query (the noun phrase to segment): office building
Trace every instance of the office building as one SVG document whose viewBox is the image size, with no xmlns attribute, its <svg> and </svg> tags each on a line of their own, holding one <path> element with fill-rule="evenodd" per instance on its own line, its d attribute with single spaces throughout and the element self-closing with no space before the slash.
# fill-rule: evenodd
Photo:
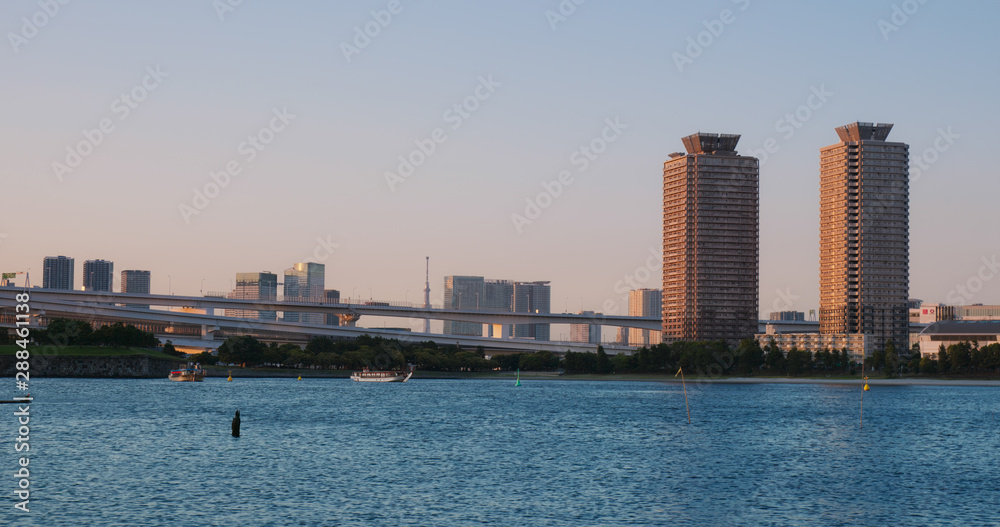
<svg viewBox="0 0 1000 527">
<path fill-rule="evenodd" d="M 284 271 L 283 296 L 283 301 L 321 303 L 325 302 L 325 265 L 317 263 L 296 263 L 294 266 Z M 326 321 L 326 315 L 319 313 L 289 312 L 285 311 L 283 315 L 283 322 L 297 322 L 307 324 L 323 325 Z"/>
<path fill-rule="evenodd" d="M 581 342 L 597 344 L 601 343 L 601 332 L 602 326 L 599 324 L 570 324 L 570 342 Z M 601 313 L 596 313 L 592 311 L 581 311 L 577 314 L 583 315 L 596 316 L 601 316 Z"/>
<path fill-rule="evenodd" d="M 906 352 L 909 343 L 908 222 L 908 144 L 885 141 L 893 125 L 856 122 L 836 129 L 841 142 L 820 149 L 820 333 L 825 334 L 865 334 L 875 347 L 883 347 L 891 339 L 899 352 Z"/>
<path fill-rule="evenodd" d="M 949 346 L 966 342 L 970 343 L 975 348 L 981 348 L 995 344 L 1000 343 L 1000 320 L 941 320 L 933 323 L 919 333 L 918 339 L 921 356 L 937 360 L 939 350 L 942 345 L 947 349 Z"/>
<path fill-rule="evenodd" d="M 88 260 L 84 262 L 83 271 L 83 286 L 86 291 L 113 292 L 113 262 L 104 260 Z"/>
<path fill-rule="evenodd" d="M 955 308 L 955 317 L 962 320 L 975 321 L 993 321 L 1000 320 L 1000 305 L 990 305 L 974 304 L 976 305 L 962 306 Z"/>
<path fill-rule="evenodd" d="M 484 282 L 484 300 L 480 304 L 481 310 L 485 311 L 504 312 L 510 312 L 514 311 L 514 281 L 506 280 L 496 280 L 486 279 Z M 511 338 L 514 334 L 514 328 L 513 324 L 491 324 L 486 326 L 487 330 L 487 336 L 493 338 Z"/>
<path fill-rule="evenodd" d="M 778 312 L 769 312 L 769 320 L 776 321 L 805 321 L 805 313 L 796 311 L 782 311 Z"/>
<path fill-rule="evenodd" d="M 661 316 L 662 310 L 662 291 L 658 289 L 641 289 L 629 291 L 629 316 L 653 317 Z M 629 328 L 629 338 L 628 345 L 636 347 L 646 347 L 662 343 L 662 335 L 660 331 L 636 328 Z"/>
<path fill-rule="evenodd" d="M 45 257 L 43 261 L 43 288 L 51 289 L 72 290 L 74 287 L 74 258 L 63 256 L 57 256 L 55 257 Z"/>
<path fill-rule="evenodd" d="M 124 270 L 120 272 L 121 285 L 120 289 L 122 293 L 150 294 L 151 282 L 151 273 L 147 270 Z M 148 309 L 149 304 L 127 304 L 127 307 L 132 307 Z"/>
<path fill-rule="evenodd" d="M 485 298 L 485 279 L 480 276 L 453 276 L 444 277 L 444 308 L 459 310 L 479 310 Z M 467 322 L 444 320 L 443 325 L 443 333 L 447 335 L 482 336 L 483 332 L 482 324 L 477 322 Z"/>
<path fill-rule="evenodd" d="M 510 280 L 502 280 L 484 279 L 484 295 L 479 307 L 481 311 L 510 312 L 514 311 L 514 292 L 515 282 Z"/>
<path fill-rule="evenodd" d="M 277 301 L 277 293 L 278 277 L 275 273 L 266 272 L 236 273 L 235 290 L 229 295 L 230 299 Z M 278 313 L 274 310 L 232 309 L 225 309 L 225 316 L 229 317 L 275 321 Z"/>
<path fill-rule="evenodd" d="M 766 346 L 773 342 L 785 354 L 793 348 L 802 351 L 809 351 L 813 353 L 825 350 L 834 351 L 840 351 L 847 348 L 849 360 L 861 363 L 863 355 L 870 356 L 873 352 L 873 342 L 863 334 L 831 334 L 809 333 L 778 333 L 768 324 L 766 333 L 753 335 L 762 347 Z"/>
<path fill-rule="evenodd" d="M 550 281 L 538 281 L 536 282 L 514 282 L 513 312 L 532 313 L 550 313 L 551 294 Z M 528 338 L 543 341 L 550 341 L 550 324 L 514 324 L 514 338 Z"/>
<path fill-rule="evenodd" d="M 742 155 L 735 151 L 740 135 L 696 133 L 682 139 L 688 153 L 673 153 L 663 166 L 663 270 L 662 311 L 664 340 L 726 340 L 733 342 L 750 337 L 756 332 L 758 321 L 758 225 L 759 221 L 758 190 L 758 158 Z"/>
</svg>

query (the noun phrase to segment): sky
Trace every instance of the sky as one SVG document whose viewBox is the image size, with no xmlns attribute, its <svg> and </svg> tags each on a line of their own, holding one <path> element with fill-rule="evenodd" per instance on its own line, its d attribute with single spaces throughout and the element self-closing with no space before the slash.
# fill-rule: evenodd
<svg viewBox="0 0 1000 527">
<path fill-rule="evenodd" d="M 38 285 L 44 256 L 74 256 L 79 286 L 84 259 L 112 259 L 116 270 L 151 269 L 153 292 L 181 294 L 230 290 L 236 272 L 282 271 L 298 261 L 325 263 L 327 288 L 339 289 L 343 297 L 420 302 L 423 294 L 425 257 L 430 255 L 431 301 L 441 303 L 444 275 L 473 275 L 522 281 L 551 280 L 553 311 L 627 313 L 623 295 L 633 287 L 659 287 L 662 213 L 662 163 L 682 147 L 681 137 L 700 131 L 741 134 L 738 151 L 760 157 L 760 312 L 818 309 L 819 148 L 838 142 L 835 127 L 857 121 L 894 123 L 889 139 L 911 146 L 910 296 L 933 302 L 1000 304 L 1000 279 L 995 280 L 1000 220 L 994 208 L 1000 189 L 995 167 L 998 69 L 997 3 L 881 0 L 826 2 L 727 0 L 692 2 L 565 0 L 484 2 L 385 0 L 352 2 L 228 0 L 66 2 L 20 0 L 0 3 L 0 136 L 4 197 L 0 225 L 0 266 L 4 272 L 29 270 Z"/>
</svg>

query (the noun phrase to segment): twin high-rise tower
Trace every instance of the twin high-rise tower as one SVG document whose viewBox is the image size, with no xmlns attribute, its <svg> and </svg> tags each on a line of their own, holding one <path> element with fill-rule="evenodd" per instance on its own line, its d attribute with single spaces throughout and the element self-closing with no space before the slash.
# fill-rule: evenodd
<svg viewBox="0 0 1000 527">
<path fill-rule="evenodd" d="M 885 141 L 893 125 L 856 122 L 836 129 L 842 142 L 821 149 L 820 234 L 820 332 L 826 334 L 865 334 L 879 348 L 892 339 L 897 350 L 902 351 L 908 347 L 908 233 L 908 144 Z"/>
<path fill-rule="evenodd" d="M 752 336 L 757 331 L 759 258 L 759 163 L 756 157 L 740 156 L 735 149 L 740 135 L 697 133 L 682 139 L 688 153 L 673 153 L 663 166 L 663 340 L 725 340 L 733 342 Z M 836 129 L 841 142 L 820 150 L 820 330 L 821 334 L 864 334 L 878 348 L 893 340 L 898 351 L 908 344 L 908 145 L 885 141 L 893 125 L 856 122 Z"/>
<path fill-rule="evenodd" d="M 697 133 L 682 139 L 688 153 L 675 153 L 663 164 L 663 340 L 740 340 L 756 333 L 758 316 L 758 228 L 759 214 L 758 191 L 758 158 L 739 155 L 735 149 L 740 135 Z"/>
</svg>

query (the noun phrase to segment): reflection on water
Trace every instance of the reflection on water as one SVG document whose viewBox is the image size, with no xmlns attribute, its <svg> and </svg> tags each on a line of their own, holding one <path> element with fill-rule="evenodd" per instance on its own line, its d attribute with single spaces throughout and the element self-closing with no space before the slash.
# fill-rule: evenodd
<svg viewBox="0 0 1000 527">
<path fill-rule="evenodd" d="M 178 384 L 164 380 L 97 380 L 43 379 L 32 382 L 38 403 L 32 406 L 32 512 L 27 517 L 0 512 L 0 525 L 550 525 L 967 525 L 999 522 L 1000 480 L 996 416 L 1000 407 L 996 388 L 917 386 L 874 387 L 865 397 L 865 429 L 858 429 L 859 391 L 856 385 L 704 385 L 690 395 L 692 425 L 687 424 L 682 390 L 665 383 L 525 381 L 520 388 L 507 381 L 415 380 L 405 384 L 353 383 L 345 380 L 240 379 Z M 236 408 L 241 411 L 242 437 L 230 437 L 230 423 Z M 6 437 L 12 437 L 13 419 L 3 419 Z M 14 453 L 4 456 L 7 468 L 15 467 Z"/>
</svg>

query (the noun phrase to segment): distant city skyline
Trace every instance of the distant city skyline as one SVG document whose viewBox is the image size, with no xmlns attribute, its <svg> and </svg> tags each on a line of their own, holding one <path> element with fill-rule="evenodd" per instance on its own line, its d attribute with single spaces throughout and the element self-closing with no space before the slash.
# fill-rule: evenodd
<svg viewBox="0 0 1000 527">
<path fill-rule="evenodd" d="M 992 197 L 1000 194 L 1000 178 L 995 178 L 993 127 L 1000 110 L 992 88 L 1000 79 L 992 21 L 1000 14 L 1000 4 L 924 3 L 901 24 L 893 22 L 893 0 L 809 5 L 789 1 L 670 5 L 642 0 L 625 4 L 583 3 L 566 20 L 555 24 L 545 15 L 559 3 L 515 1 L 498 4 L 409 4 L 369 45 L 346 58 L 342 48 L 384 3 L 243 3 L 222 19 L 204 2 L 182 1 L 166 5 L 70 4 L 26 41 L 0 49 L 6 80 L 0 92 L 8 104 L 0 135 L 7 147 L 0 174 L 23 211 L 0 216 L 0 271 L 31 271 L 34 284 L 42 283 L 42 258 L 63 254 L 79 260 L 73 285 L 82 285 L 82 261 L 105 258 L 119 269 L 149 269 L 154 293 L 228 292 L 235 273 L 257 269 L 283 270 L 292 262 L 324 263 L 326 286 L 354 296 L 421 302 L 427 256 L 431 256 L 431 302 L 443 303 L 443 276 L 469 275 L 551 280 L 552 311 L 627 313 L 629 289 L 659 287 L 660 263 L 647 260 L 662 249 L 662 164 L 682 137 L 699 130 L 741 134 L 739 153 L 760 159 L 760 235 L 759 318 L 784 310 L 808 312 L 819 307 L 819 149 L 831 143 L 830 130 L 857 119 L 894 123 L 893 137 L 910 145 L 910 293 L 912 297 L 951 304 L 1000 303 L 1000 262 L 991 234 L 1000 231 Z M 16 35 L 40 7 L 31 2 L 0 5 L 0 17 Z M 400 172 L 401 156 L 413 170 L 390 189 L 385 175 Z M 182 204 L 198 211 L 184 219 Z"/>
</svg>

